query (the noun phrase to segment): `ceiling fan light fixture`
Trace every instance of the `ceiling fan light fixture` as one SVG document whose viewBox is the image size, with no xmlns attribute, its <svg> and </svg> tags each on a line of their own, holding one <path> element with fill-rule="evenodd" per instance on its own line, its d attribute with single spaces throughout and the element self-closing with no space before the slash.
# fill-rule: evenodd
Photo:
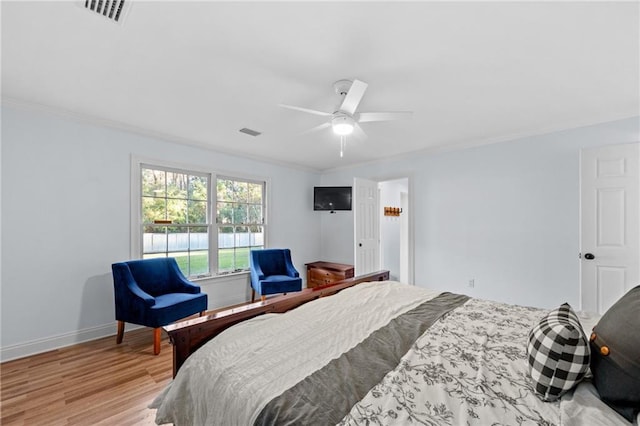
<svg viewBox="0 0 640 426">
<path fill-rule="evenodd" d="M 354 130 L 355 122 L 352 117 L 344 114 L 336 116 L 331 120 L 332 128 L 335 134 L 343 136 L 351 134 Z"/>
</svg>

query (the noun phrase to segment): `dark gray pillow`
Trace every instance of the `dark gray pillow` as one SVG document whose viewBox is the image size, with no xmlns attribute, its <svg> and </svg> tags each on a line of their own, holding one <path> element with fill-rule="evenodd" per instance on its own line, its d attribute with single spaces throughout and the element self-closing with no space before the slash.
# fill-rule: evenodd
<svg viewBox="0 0 640 426">
<path fill-rule="evenodd" d="M 602 400 L 631 422 L 640 410 L 640 285 L 629 291 L 606 312 L 594 328 L 590 338 L 591 354 L 591 370 L 593 374 L 593 382 Z"/>
</svg>

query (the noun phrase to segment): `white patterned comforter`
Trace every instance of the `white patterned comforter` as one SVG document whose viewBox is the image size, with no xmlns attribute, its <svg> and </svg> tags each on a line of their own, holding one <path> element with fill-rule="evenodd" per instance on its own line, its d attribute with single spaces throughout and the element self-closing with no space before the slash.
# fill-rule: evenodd
<svg viewBox="0 0 640 426">
<path fill-rule="evenodd" d="M 360 401 L 342 421 L 340 425 L 409 425 L 563 425 L 567 426 L 590 425 L 630 425 L 593 395 L 595 390 L 589 382 L 582 383 L 576 392 L 570 392 L 557 402 L 544 402 L 535 395 L 530 381 L 526 356 L 526 344 L 529 330 L 545 314 L 543 310 L 475 299 L 471 299 L 464 305 L 451 312 L 435 324 L 421 336 L 395 369 L 391 372 Z"/>
</svg>

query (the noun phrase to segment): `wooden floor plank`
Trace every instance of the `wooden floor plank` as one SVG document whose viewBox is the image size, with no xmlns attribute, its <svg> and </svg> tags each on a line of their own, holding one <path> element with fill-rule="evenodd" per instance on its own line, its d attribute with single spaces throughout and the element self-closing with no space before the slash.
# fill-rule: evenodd
<svg viewBox="0 0 640 426">
<path fill-rule="evenodd" d="M 172 348 L 165 335 L 161 343 L 161 354 L 153 356 L 153 337 L 151 329 L 139 329 L 125 333 L 123 344 L 117 345 L 114 336 L 0 364 L 0 425 L 128 425 L 145 426 L 154 424 L 155 412 L 147 407 L 170 381 L 172 377 Z"/>
</svg>

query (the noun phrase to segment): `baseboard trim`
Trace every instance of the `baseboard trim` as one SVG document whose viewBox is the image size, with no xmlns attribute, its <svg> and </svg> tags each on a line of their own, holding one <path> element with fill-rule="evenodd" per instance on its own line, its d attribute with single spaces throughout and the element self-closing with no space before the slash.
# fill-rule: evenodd
<svg viewBox="0 0 640 426">
<path fill-rule="evenodd" d="M 0 348 L 0 362 L 5 362 L 62 348 L 69 346 L 110 336 L 115 336 L 117 331 L 117 323 L 115 322 L 110 324 L 88 328 L 45 338 L 30 341 Z M 127 324 L 127 331 L 141 327 L 133 324 Z"/>
</svg>

